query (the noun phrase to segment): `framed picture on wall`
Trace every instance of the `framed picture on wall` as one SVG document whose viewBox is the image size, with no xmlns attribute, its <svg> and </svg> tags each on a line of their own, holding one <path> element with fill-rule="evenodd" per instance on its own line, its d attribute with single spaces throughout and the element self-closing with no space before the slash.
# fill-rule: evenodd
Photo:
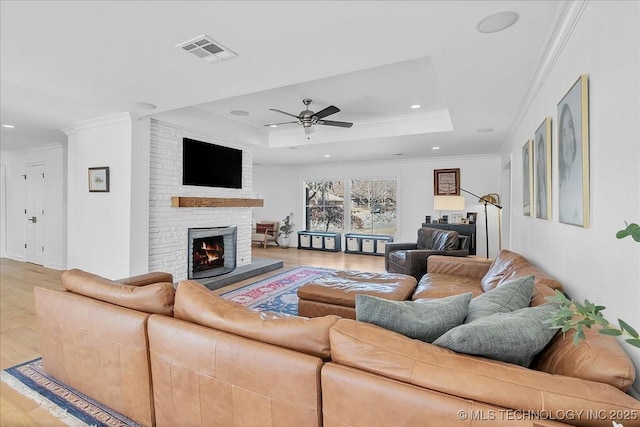
<svg viewBox="0 0 640 427">
<path fill-rule="evenodd" d="M 434 196 L 443 195 L 460 195 L 460 171 L 459 167 L 454 169 L 434 169 Z"/>
<path fill-rule="evenodd" d="M 93 167 L 88 169 L 89 189 L 90 192 L 109 192 L 109 167 Z"/>
<path fill-rule="evenodd" d="M 552 136 L 551 129 L 551 117 L 547 117 L 538 128 L 535 133 L 533 146 L 534 196 L 535 217 L 542 219 L 550 219 L 551 215 L 551 140 Z"/>
<path fill-rule="evenodd" d="M 533 144 L 531 140 L 527 140 L 522 149 L 522 167 L 523 175 L 522 179 L 523 185 L 523 216 L 531 216 L 531 211 L 533 191 L 532 172 L 532 146 Z"/>
<path fill-rule="evenodd" d="M 557 108 L 558 148 L 558 197 L 559 221 L 563 223 L 585 227 L 589 227 L 589 139 L 588 94 L 588 75 L 582 75 L 574 84 L 558 104 Z"/>
</svg>

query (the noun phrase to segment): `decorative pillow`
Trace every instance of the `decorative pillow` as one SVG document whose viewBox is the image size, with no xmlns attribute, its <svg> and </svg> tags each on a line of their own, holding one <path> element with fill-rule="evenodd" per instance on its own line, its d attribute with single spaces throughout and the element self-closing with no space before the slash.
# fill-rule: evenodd
<svg viewBox="0 0 640 427">
<path fill-rule="evenodd" d="M 525 276 L 501 285 L 472 299 L 469 305 L 467 317 L 463 323 L 469 323 L 479 318 L 492 315 L 496 313 L 506 313 L 521 309 L 529 306 L 532 297 L 534 286 L 534 276 Z"/>
<path fill-rule="evenodd" d="M 264 234 L 266 230 L 267 231 L 273 231 L 274 227 L 274 223 L 258 223 L 260 224 L 256 224 L 256 233 L 259 234 Z"/>
<path fill-rule="evenodd" d="M 459 353 L 475 355 L 520 365 L 528 368 L 536 354 L 543 350 L 556 333 L 557 329 L 550 329 L 548 324 L 543 322 L 550 318 L 559 308 L 554 304 L 545 304 L 540 306 L 524 308 L 510 313 L 497 313 L 454 328 L 437 339 L 433 344 L 448 348 Z"/>
<path fill-rule="evenodd" d="M 172 316 L 175 294 L 173 283 L 169 282 L 156 283 L 140 286 L 121 284 L 91 273 L 76 269 L 72 269 L 63 273 L 62 282 L 66 290 L 71 292 L 116 305 L 148 313 L 153 313 Z"/>
<path fill-rule="evenodd" d="M 459 325 L 464 321 L 472 294 L 466 293 L 434 300 L 402 301 L 394 301 L 363 294 L 356 295 L 356 320 L 371 323 L 404 335 L 408 337 L 421 340 L 430 343 L 452 328 Z"/>
<path fill-rule="evenodd" d="M 228 301 L 213 293 L 203 285 L 193 280 L 179 282 L 175 297 L 174 317 L 178 319 L 263 342 L 317 356 L 327 360 L 330 356 L 329 329 L 340 317 L 331 315 L 314 318 L 301 317 L 272 312 L 261 312 L 255 311 L 234 302 Z"/>
</svg>

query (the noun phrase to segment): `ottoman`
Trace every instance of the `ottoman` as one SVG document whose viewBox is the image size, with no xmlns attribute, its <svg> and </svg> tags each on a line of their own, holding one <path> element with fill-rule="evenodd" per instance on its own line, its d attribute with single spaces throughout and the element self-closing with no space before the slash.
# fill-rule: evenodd
<svg viewBox="0 0 640 427">
<path fill-rule="evenodd" d="M 377 273 L 356 271 L 340 270 L 328 274 L 312 281 L 300 287 L 297 292 L 298 298 L 298 315 L 306 317 L 318 317 L 330 314 L 352 319 L 356 319 L 355 304 L 355 296 L 360 293 L 397 301 L 409 300 L 417 284 L 416 280 L 413 276 L 394 273 Z"/>
</svg>

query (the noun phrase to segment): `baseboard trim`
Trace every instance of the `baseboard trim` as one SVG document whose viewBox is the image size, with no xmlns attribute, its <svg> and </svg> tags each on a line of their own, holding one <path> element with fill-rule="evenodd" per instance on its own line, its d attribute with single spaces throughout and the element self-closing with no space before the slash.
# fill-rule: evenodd
<svg viewBox="0 0 640 427">
<path fill-rule="evenodd" d="M 57 264 L 47 263 L 43 265 L 45 267 L 61 271 L 67 270 L 67 268 L 66 264 Z"/>
</svg>

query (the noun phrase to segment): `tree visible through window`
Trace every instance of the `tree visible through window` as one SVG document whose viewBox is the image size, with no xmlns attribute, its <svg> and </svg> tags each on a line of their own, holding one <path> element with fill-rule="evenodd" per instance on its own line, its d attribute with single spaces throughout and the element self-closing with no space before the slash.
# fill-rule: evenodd
<svg viewBox="0 0 640 427">
<path fill-rule="evenodd" d="M 394 236 L 396 231 L 396 179 L 379 179 L 375 180 L 350 180 L 351 222 L 350 226 L 351 231 L 360 233 L 389 235 Z"/>
<path fill-rule="evenodd" d="M 344 225 L 344 184 L 340 181 L 316 181 L 305 183 L 305 196 L 306 226 L 307 230 L 318 231 L 325 231 L 342 232 Z"/>
<path fill-rule="evenodd" d="M 341 232 L 346 231 L 368 234 L 379 234 L 395 236 L 396 230 L 396 204 L 397 184 L 395 179 L 377 179 L 375 180 L 349 180 L 346 190 L 343 181 L 312 181 L 304 183 L 305 197 L 306 229 L 313 231 L 322 231 Z M 350 218 L 346 218 L 345 207 L 348 207 Z M 350 203 L 345 206 L 345 200 Z"/>
</svg>

